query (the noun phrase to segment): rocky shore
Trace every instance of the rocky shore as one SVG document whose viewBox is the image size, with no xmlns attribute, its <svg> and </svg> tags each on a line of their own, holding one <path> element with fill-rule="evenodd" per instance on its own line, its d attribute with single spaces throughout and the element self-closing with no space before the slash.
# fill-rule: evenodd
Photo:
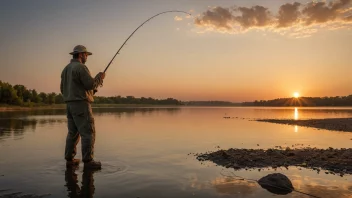
<svg viewBox="0 0 352 198">
<path fill-rule="evenodd" d="M 307 127 L 311 127 L 319 129 L 332 130 L 337 131 L 348 132 L 352 132 L 352 118 L 330 118 L 326 119 L 315 119 L 303 120 L 283 119 L 258 119 L 254 121 L 265 122 L 281 124 L 294 125 Z"/>
<path fill-rule="evenodd" d="M 304 148 L 292 149 L 288 147 L 286 149 L 274 148 L 265 150 L 263 149 L 237 149 L 233 148 L 226 150 L 218 150 L 218 151 L 195 155 L 199 161 L 211 161 L 218 165 L 228 168 L 232 168 L 236 170 L 243 169 L 258 169 L 258 171 L 264 168 L 270 167 L 275 169 L 280 167 L 289 168 L 289 166 L 295 166 L 307 168 L 315 170 L 319 173 L 321 171 L 327 174 L 338 174 L 342 176 L 346 174 L 352 174 L 352 149 L 337 149 L 331 148 L 327 149 L 309 148 Z"/>
</svg>

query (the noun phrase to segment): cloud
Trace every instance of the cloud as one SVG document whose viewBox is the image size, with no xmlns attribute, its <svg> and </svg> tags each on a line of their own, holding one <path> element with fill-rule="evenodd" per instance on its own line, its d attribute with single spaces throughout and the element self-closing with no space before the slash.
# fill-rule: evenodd
<svg viewBox="0 0 352 198">
<path fill-rule="evenodd" d="M 201 26 L 214 28 L 220 30 L 230 30 L 232 29 L 232 25 L 234 21 L 234 18 L 229 8 L 216 7 L 203 13 L 203 16 L 195 19 L 195 24 Z"/>
<path fill-rule="evenodd" d="M 345 17 L 344 20 L 347 21 L 352 21 L 352 14 L 351 16 Z"/>
<path fill-rule="evenodd" d="M 235 16 L 235 22 L 239 23 L 244 29 L 246 29 L 252 27 L 263 27 L 269 25 L 271 22 L 270 11 L 269 13 L 268 9 L 262 6 L 253 6 L 252 8 L 240 7 L 239 6 L 238 11 L 242 14 L 239 16 Z"/>
<path fill-rule="evenodd" d="M 278 19 L 278 23 L 277 27 L 288 27 L 296 23 L 299 19 L 300 13 L 299 8 L 301 4 L 297 2 L 296 2 L 292 4 L 289 3 L 285 4 L 280 7 L 277 19 Z"/>
<path fill-rule="evenodd" d="M 182 17 L 176 16 L 174 18 L 175 21 L 182 21 L 184 19 Z"/>
<path fill-rule="evenodd" d="M 284 4 L 279 7 L 278 13 L 274 14 L 267 8 L 259 5 L 248 7 L 211 7 L 207 10 L 196 17 L 194 22 L 198 27 L 205 28 L 209 31 L 214 31 L 230 33 L 236 33 L 245 32 L 253 28 L 276 32 L 282 34 L 286 34 L 288 28 L 295 37 L 303 38 L 315 33 L 320 29 L 325 28 L 329 30 L 341 28 L 349 28 L 352 24 L 352 0 L 336 0 L 328 3 L 326 2 L 311 2 L 306 4 L 302 4 L 298 2 L 288 3 Z M 329 26 L 333 26 L 335 28 L 330 28 Z"/>
<path fill-rule="evenodd" d="M 338 20 L 341 19 L 341 18 L 344 13 L 344 8 L 348 7 L 349 6 L 350 8 L 352 0 L 341 0 L 337 1 L 331 2 L 327 4 L 326 2 L 310 3 L 305 7 L 303 8 L 302 12 L 306 25 L 309 25 L 315 23 L 324 23 L 330 21 Z"/>
<path fill-rule="evenodd" d="M 263 27 L 269 25 L 271 22 L 270 11 L 269 13 L 268 9 L 262 6 L 255 6 L 251 8 L 242 7 L 236 8 L 228 8 L 218 7 L 212 8 L 204 12 L 202 16 L 195 19 L 195 24 L 199 26 L 208 27 L 223 31 L 230 31 L 236 29 L 239 25 L 243 29 L 247 29 L 253 27 Z M 241 15 L 233 15 L 238 11 Z"/>
<path fill-rule="evenodd" d="M 319 30 L 312 28 L 298 28 L 290 32 L 288 36 L 290 37 L 297 38 L 305 38 L 313 36 L 311 35 L 317 32 Z"/>
</svg>

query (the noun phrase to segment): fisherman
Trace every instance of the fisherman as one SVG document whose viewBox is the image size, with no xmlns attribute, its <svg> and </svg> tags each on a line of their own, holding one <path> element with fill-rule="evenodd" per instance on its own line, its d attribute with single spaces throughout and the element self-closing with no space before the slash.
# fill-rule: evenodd
<svg viewBox="0 0 352 198">
<path fill-rule="evenodd" d="M 63 96 L 64 102 L 66 103 L 66 107 L 68 126 L 68 133 L 66 139 L 65 155 L 66 163 L 66 167 L 79 166 L 80 160 L 74 158 L 77 152 L 76 147 L 81 137 L 82 159 L 84 163 L 84 168 L 101 169 L 101 162 L 94 160 L 95 129 L 94 119 L 92 112 L 91 103 L 94 101 L 93 97 L 97 90 L 98 86 L 102 85 L 106 73 L 100 72 L 93 78 L 90 73 L 90 72 L 85 64 L 89 55 L 93 54 L 87 51 L 86 47 L 82 45 L 78 45 L 74 47 L 73 52 L 70 53 L 73 57 L 68 65 L 62 70 L 61 79 L 60 90 Z"/>
</svg>

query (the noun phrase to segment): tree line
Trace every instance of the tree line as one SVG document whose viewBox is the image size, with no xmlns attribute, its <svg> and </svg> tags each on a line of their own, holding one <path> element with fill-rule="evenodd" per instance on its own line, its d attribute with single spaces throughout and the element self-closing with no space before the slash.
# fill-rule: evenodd
<svg viewBox="0 0 352 198">
<path fill-rule="evenodd" d="M 187 102 L 183 102 L 184 105 L 193 106 L 239 106 L 242 104 L 240 103 L 235 103 L 227 101 L 189 101 Z"/>
<path fill-rule="evenodd" d="M 279 98 L 271 100 L 256 100 L 252 102 L 235 103 L 224 101 L 193 101 L 183 102 L 173 98 L 161 99 L 156 99 L 149 97 L 143 97 L 139 98 L 132 96 L 125 96 L 127 97 L 117 96 L 106 97 L 102 96 L 94 96 L 94 103 L 99 104 L 136 104 L 159 105 L 179 105 L 202 106 L 272 106 L 274 107 L 291 106 L 352 106 L 352 94 L 347 96 L 323 97 L 311 97 L 289 98 Z M 14 86 L 6 82 L 0 81 L 0 104 L 16 105 L 21 106 L 28 106 L 45 105 L 60 104 L 64 103 L 63 97 L 61 93 L 58 94 L 54 92 L 49 93 L 39 92 L 39 93 L 34 89 L 28 89 L 26 86 L 17 84 Z"/>
<path fill-rule="evenodd" d="M 56 104 L 63 104 L 64 100 L 62 94 L 53 92 L 49 93 L 39 92 L 34 89 L 28 89 L 26 86 L 17 84 L 14 86 L 6 82 L 2 82 L 0 79 L 0 104 L 16 105 L 21 106 L 49 105 Z M 181 101 L 173 98 L 161 99 L 155 99 L 150 97 L 146 98 L 145 97 L 137 98 L 133 96 L 125 96 L 127 97 L 117 96 L 108 97 L 100 96 L 94 96 L 94 103 L 99 104 L 139 104 L 162 105 L 182 105 Z"/>
<path fill-rule="evenodd" d="M 288 98 L 281 98 L 270 100 L 256 100 L 252 102 L 244 102 L 243 101 L 242 106 L 271 106 L 275 107 L 290 106 L 315 107 L 313 106 L 352 106 L 352 94 L 347 96 L 323 97 L 310 97 Z"/>
</svg>

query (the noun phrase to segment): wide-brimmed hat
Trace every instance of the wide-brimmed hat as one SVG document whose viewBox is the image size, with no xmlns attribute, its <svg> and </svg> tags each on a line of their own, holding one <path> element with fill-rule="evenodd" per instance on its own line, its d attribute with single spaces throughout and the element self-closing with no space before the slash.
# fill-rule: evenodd
<svg viewBox="0 0 352 198">
<path fill-rule="evenodd" d="M 74 47 L 73 52 L 68 53 L 72 55 L 74 54 L 81 53 L 87 53 L 87 55 L 92 55 L 92 53 L 87 51 L 86 47 L 82 45 L 78 45 Z"/>
</svg>

